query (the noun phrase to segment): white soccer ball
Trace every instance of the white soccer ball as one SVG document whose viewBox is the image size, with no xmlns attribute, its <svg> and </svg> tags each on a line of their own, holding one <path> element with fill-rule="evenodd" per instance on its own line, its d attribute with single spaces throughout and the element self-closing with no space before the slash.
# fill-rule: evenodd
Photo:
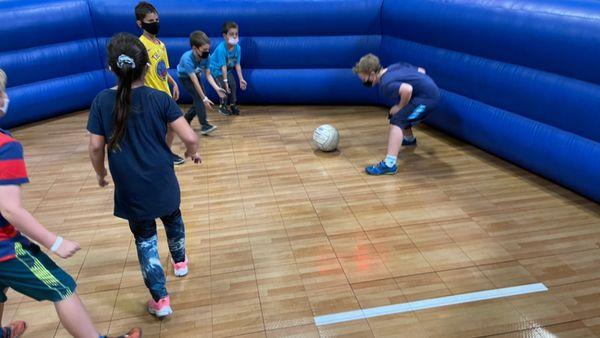
<svg viewBox="0 0 600 338">
<path fill-rule="evenodd" d="M 330 125 L 326 124 L 320 126 L 316 128 L 313 134 L 313 141 L 316 147 L 321 151 L 328 152 L 336 150 L 339 142 L 339 133 L 337 129 Z"/>
</svg>

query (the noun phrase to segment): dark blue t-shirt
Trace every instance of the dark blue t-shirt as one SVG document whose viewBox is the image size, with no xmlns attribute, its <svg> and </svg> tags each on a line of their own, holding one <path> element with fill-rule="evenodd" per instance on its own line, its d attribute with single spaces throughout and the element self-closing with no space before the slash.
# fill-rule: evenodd
<svg viewBox="0 0 600 338">
<path fill-rule="evenodd" d="M 131 93 L 131 107 L 126 124 L 125 132 L 116 150 L 108 150 L 108 159 L 110 171 L 115 185 L 115 204 L 114 215 L 129 220 L 145 220 L 154 219 L 172 213 L 180 206 L 180 191 L 173 165 L 171 152 L 165 141 L 168 124 L 182 116 L 181 110 L 173 99 L 163 92 L 143 86 L 133 89 Z M 87 127 L 92 134 L 104 136 L 107 144 L 113 132 L 113 116 L 116 94 L 116 90 L 106 89 L 98 94 L 92 104 Z"/>
<path fill-rule="evenodd" d="M 411 100 L 415 99 L 426 100 L 437 103 L 440 96 L 439 89 L 433 80 L 425 74 L 418 72 L 418 68 L 407 63 L 397 63 L 389 66 L 387 72 L 382 76 L 379 89 L 382 96 L 395 100 L 400 100 L 399 90 L 402 83 L 410 84 L 413 88 L 413 91 Z"/>
</svg>

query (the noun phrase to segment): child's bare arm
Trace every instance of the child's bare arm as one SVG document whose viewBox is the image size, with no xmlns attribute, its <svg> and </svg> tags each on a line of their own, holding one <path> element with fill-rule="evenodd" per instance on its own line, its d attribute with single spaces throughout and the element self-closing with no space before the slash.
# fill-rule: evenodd
<svg viewBox="0 0 600 338">
<path fill-rule="evenodd" d="M 16 228 L 28 237 L 47 248 L 51 249 L 53 245 L 57 240 L 58 236 L 48 230 L 41 224 L 26 210 L 22 207 L 21 202 L 20 187 L 17 185 L 2 185 L 0 188 L 0 212 L 5 219 Z M 66 258 L 71 256 L 80 249 L 79 244 L 65 239 L 55 252 L 61 257 Z"/>
<path fill-rule="evenodd" d="M 104 164 L 105 154 L 105 140 L 104 136 L 91 134 L 90 136 L 89 151 L 89 156 L 91 160 L 93 168 L 96 173 L 98 182 L 101 187 L 108 185 L 108 183 L 106 180 L 107 172 L 106 168 Z"/>
<path fill-rule="evenodd" d="M 243 75 L 242 69 L 240 64 L 239 63 L 235 65 L 236 72 L 237 72 L 240 83 L 240 88 L 243 90 L 245 90 L 247 86 L 247 83 L 244 78 Z"/>
<path fill-rule="evenodd" d="M 169 124 L 172 129 L 175 133 L 184 143 L 186 147 L 186 157 L 190 157 L 195 163 L 201 163 L 201 159 L 198 153 L 198 138 L 196 134 L 190 126 L 183 117 L 179 117 L 179 118 Z"/>
<path fill-rule="evenodd" d="M 176 82 L 171 75 L 167 73 L 167 77 L 168 81 L 172 86 L 173 88 L 173 96 L 172 94 L 173 99 L 177 101 L 179 97 L 180 94 L 178 86 Z"/>
</svg>

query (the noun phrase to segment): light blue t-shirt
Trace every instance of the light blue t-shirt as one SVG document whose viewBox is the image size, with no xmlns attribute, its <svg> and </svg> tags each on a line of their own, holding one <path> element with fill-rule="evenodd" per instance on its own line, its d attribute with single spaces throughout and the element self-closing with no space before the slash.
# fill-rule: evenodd
<svg viewBox="0 0 600 338">
<path fill-rule="evenodd" d="M 202 74 L 208 66 L 210 64 L 210 60 L 211 56 L 205 59 L 198 61 L 194 55 L 192 49 L 183 54 L 177 67 L 177 71 L 178 77 L 187 77 L 190 73 Z"/>
<path fill-rule="evenodd" d="M 223 40 L 216 48 L 211 56 L 210 65 L 210 70 L 212 75 L 217 77 L 222 76 L 221 68 L 223 65 L 227 65 L 228 73 L 230 73 L 236 64 L 240 64 L 241 60 L 241 48 L 238 43 L 231 51 L 227 49 L 226 44 Z"/>
</svg>

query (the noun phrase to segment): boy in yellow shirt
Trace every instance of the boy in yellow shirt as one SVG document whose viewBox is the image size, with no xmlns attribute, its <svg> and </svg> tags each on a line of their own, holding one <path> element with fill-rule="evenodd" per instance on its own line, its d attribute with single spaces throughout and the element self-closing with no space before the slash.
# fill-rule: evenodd
<svg viewBox="0 0 600 338">
<path fill-rule="evenodd" d="M 173 78 L 168 74 L 169 62 L 166 47 L 157 37 L 159 31 L 160 25 L 158 13 L 155 7 L 148 2 L 142 1 L 135 8 L 136 23 L 143 30 L 143 34 L 139 38 L 146 48 L 149 58 L 149 68 L 145 78 L 145 86 L 165 92 L 175 100 L 179 99 L 179 89 L 177 84 Z M 169 128 L 166 138 L 167 145 L 171 147 L 174 136 L 173 132 Z M 181 157 L 173 153 L 173 162 L 177 165 L 182 164 L 186 161 Z M 169 83 L 173 86 L 173 92 L 172 96 L 169 87 Z"/>
</svg>

